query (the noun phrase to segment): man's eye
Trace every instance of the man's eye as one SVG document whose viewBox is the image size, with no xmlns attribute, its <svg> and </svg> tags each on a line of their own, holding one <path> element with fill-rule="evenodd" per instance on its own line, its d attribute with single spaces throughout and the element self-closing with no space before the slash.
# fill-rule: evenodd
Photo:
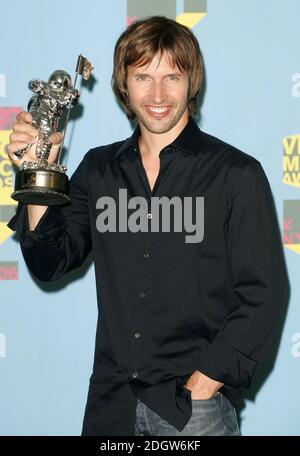
<svg viewBox="0 0 300 456">
<path fill-rule="evenodd" d="M 169 75 L 169 79 L 173 81 L 178 80 L 179 80 L 179 77 L 178 77 L 174 75 Z"/>
<path fill-rule="evenodd" d="M 139 75 L 141 76 L 137 76 L 136 79 L 139 80 L 143 81 L 147 80 L 147 76 L 143 75 Z"/>
</svg>

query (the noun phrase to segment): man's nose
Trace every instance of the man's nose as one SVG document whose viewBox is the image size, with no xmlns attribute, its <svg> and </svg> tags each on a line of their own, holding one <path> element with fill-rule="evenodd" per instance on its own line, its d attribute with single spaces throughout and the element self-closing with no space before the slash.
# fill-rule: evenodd
<svg viewBox="0 0 300 456">
<path fill-rule="evenodd" d="M 162 102 L 164 99 L 165 94 L 165 90 L 162 82 L 154 82 L 153 85 L 152 89 L 153 93 L 152 92 L 153 100 L 154 102 L 158 104 Z"/>
</svg>

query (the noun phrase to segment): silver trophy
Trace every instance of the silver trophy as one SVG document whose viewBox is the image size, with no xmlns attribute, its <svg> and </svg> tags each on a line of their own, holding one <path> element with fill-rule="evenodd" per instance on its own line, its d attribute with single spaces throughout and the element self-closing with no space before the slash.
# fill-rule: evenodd
<svg viewBox="0 0 300 456">
<path fill-rule="evenodd" d="M 85 80 L 89 79 L 93 67 L 87 59 L 80 55 L 77 62 L 75 83 L 73 88 L 71 76 L 66 72 L 62 70 L 58 70 L 53 73 L 47 82 L 35 79 L 29 82 L 29 89 L 33 91 L 36 95 L 32 96 L 28 104 L 28 110 L 31 114 L 33 119 L 32 125 L 37 128 L 38 132 L 36 151 L 37 162 L 24 161 L 22 165 L 16 174 L 14 193 L 10 194 L 12 198 L 18 201 L 29 204 L 48 205 L 62 205 L 70 201 L 69 194 L 69 182 L 66 173 L 67 170 L 65 166 L 59 163 L 61 151 L 63 146 L 63 140 L 61 145 L 56 163 L 48 164 L 48 159 L 52 144 L 49 139 L 52 133 L 57 131 L 60 119 L 67 109 L 67 113 L 63 136 L 64 140 L 71 108 L 77 104 L 81 93 L 75 87 L 78 74 L 82 75 Z M 31 145 L 31 143 L 25 148 L 14 153 L 20 158 L 24 155 Z"/>
</svg>

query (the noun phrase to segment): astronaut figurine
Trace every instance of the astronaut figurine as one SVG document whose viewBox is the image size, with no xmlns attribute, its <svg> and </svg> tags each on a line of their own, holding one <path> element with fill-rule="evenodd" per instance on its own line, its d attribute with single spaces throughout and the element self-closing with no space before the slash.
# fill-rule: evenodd
<svg viewBox="0 0 300 456">
<path fill-rule="evenodd" d="M 47 83 L 36 79 L 29 81 L 29 89 L 36 93 L 29 101 L 28 106 L 28 110 L 31 114 L 33 118 L 33 124 L 38 130 L 38 139 L 37 143 L 36 154 L 39 164 L 47 169 L 47 161 L 52 145 L 49 139 L 50 135 L 57 130 L 59 122 L 65 108 L 76 105 L 80 96 L 80 92 L 72 87 L 72 81 L 70 75 L 66 72 L 62 70 L 58 70 L 52 73 Z"/>
</svg>

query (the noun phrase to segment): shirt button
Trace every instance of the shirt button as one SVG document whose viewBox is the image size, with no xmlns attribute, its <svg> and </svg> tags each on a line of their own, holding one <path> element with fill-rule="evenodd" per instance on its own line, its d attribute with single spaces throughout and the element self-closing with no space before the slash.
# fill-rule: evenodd
<svg viewBox="0 0 300 456">
<path fill-rule="evenodd" d="M 150 258 L 148 257 L 150 256 L 148 252 L 146 251 L 144 254 L 145 259 L 146 258 Z"/>
<path fill-rule="evenodd" d="M 142 298 L 143 298 L 147 295 L 143 292 L 140 292 L 139 296 Z"/>
<path fill-rule="evenodd" d="M 138 333 L 135 333 L 134 337 L 137 338 L 139 338 L 141 336 L 140 333 L 136 332 Z"/>
<path fill-rule="evenodd" d="M 148 213 L 147 216 L 148 219 L 151 219 L 152 218 L 152 214 L 150 213 Z"/>
<path fill-rule="evenodd" d="M 139 376 L 138 372 L 134 372 L 132 375 L 133 378 L 138 378 L 138 374 Z"/>
</svg>

